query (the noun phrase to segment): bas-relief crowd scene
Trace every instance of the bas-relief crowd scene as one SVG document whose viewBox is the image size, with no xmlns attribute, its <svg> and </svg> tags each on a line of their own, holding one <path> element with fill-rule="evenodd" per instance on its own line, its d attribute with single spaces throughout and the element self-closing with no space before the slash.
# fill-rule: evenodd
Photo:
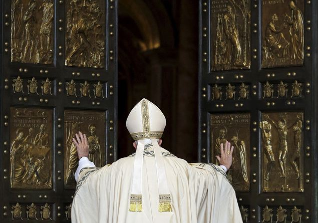
<svg viewBox="0 0 318 223">
<path fill-rule="evenodd" d="M 52 116 L 53 114 L 51 110 L 39 109 L 11 108 L 11 117 L 12 117 L 10 134 L 11 140 L 10 150 L 11 176 L 11 188 L 17 188 L 38 189 L 36 188 L 47 189 L 52 188 Z"/>
<path fill-rule="evenodd" d="M 262 68 L 296 66 L 303 64 L 304 54 L 304 15 L 303 17 L 304 6 L 303 1 L 269 1 L 262 1 L 263 6 L 262 11 L 262 38 L 261 42 L 262 58 Z M 250 68 L 251 60 L 251 21 L 250 0 L 238 1 L 233 0 L 225 1 L 213 0 L 211 6 L 211 21 L 212 27 L 217 27 L 211 30 L 211 42 L 212 50 L 211 58 L 212 66 L 211 70 L 214 71 L 240 69 L 246 69 Z M 257 24 L 253 24 L 253 30 L 257 32 Z"/>
<path fill-rule="evenodd" d="M 11 61 L 16 62 L 38 64 L 53 64 L 54 48 L 54 0 L 13 0 L 11 3 Z M 65 47 L 65 66 L 103 68 L 105 65 L 105 15 L 104 11 L 105 5 L 104 1 L 98 0 L 88 0 L 84 1 L 74 0 L 68 0 L 66 6 L 66 24 Z M 59 29 L 59 34 L 64 30 L 62 26 Z M 61 19 L 59 22 L 62 23 Z"/>
</svg>

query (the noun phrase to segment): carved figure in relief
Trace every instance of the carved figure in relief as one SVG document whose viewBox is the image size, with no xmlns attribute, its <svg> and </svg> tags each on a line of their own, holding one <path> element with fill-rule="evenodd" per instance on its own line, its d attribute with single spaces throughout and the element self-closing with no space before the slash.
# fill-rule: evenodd
<svg viewBox="0 0 318 223">
<path fill-rule="evenodd" d="M 264 174 L 264 179 L 268 181 L 269 181 L 270 177 L 270 173 L 272 169 L 275 165 L 275 157 L 273 152 L 272 143 L 272 137 L 271 128 L 272 128 L 271 124 L 267 121 L 265 120 L 260 123 L 260 127 L 262 130 L 262 139 L 264 150 L 265 155 L 267 159 L 267 162 L 266 171 Z"/>
<path fill-rule="evenodd" d="M 27 219 L 30 220 L 30 219 L 34 219 L 38 220 L 37 215 L 36 217 L 37 213 L 37 208 L 35 204 L 33 203 L 29 206 L 27 206 L 27 212 L 26 210 L 27 215 Z"/>
<path fill-rule="evenodd" d="M 243 82 L 240 86 L 239 95 L 239 100 L 242 99 L 248 99 L 249 95 L 249 91 L 248 90 L 249 86 L 244 84 Z"/>
<path fill-rule="evenodd" d="M 14 220 L 18 219 L 23 220 L 22 215 L 22 208 L 20 204 L 18 202 L 16 205 L 12 206 L 12 210 L 11 212 L 12 216 L 12 220 Z"/>
<path fill-rule="evenodd" d="M 216 37 L 215 48 L 215 55 L 214 62 L 216 67 L 220 67 L 221 70 L 225 69 L 226 67 L 230 65 L 230 60 L 226 54 L 227 52 L 227 48 L 226 37 L 224 31 L 224 23 L 222 14 L 218 14 L 217 19 Z"/>
<path fill-rule="evenodd" d="M 24 41 L 23 48 L 22 61 L 20 62 L 26 62 L 35 63 L 39 61 L 39 57 L 36 44 L 37 44 L 35 36 L 36 12 L 37 7 L 36 2 L 35 0 L 31 0 L 28 4 L 27 9 L 24 15 L 23 14 L 24 30 Z"/>
<path fill-rule="evenodd" d="M 241 206 L 240 209 L 241 214 L 243 221 L 243 222 L 247 223 L 248 219 L 248 208 L 244 208 L 244 206 Z"/>
<path fill-rule="evenodd" d="M 223 95 L 222 91 L 222 87 L 219 87 L 216 83 L 212 89 L 212 100 L 222 100 L 222 93 Z"/>
<path fill-rule="evenodd" d="M 52 38 L 52 31 L 54 15 L 54 4 L 50 1 L 52 0 L 43 0 L 43 1 L 42 5 L 38 8 L 43 11 L 42 22 L 40 28 L 40 37 L 39 35 L 40 41 L 40 56 L 41 62 L 46 64 L 50 62 L 52 58 L 52 43 L 53 45 Z"/>
<path fill-rule="evenodd" d="M 41 159 L 33 156 L 29 156 L 27 159 L 26 164 L 26 168 L 25 166 L 26 172 L 23 178 L 23 183 L 25 183 L 29 185 L 41 185 L 44 181 L 42 182 L 41 176 L 41 172 L 44 166 L 45 157 Z"/>
<path fill-rule="evenodd" d="M 67 149 L 69 152 L 69 157 L 67 167 L 66 180 L 66 184 L 69 184 L 75 181 L 74 176 L 76 169 L 78 165 L 78 157 L 76 147 L 72 140 L 72 137 L 80 130 L 80 126 L 79 123 L 75 123 L 77 122 L 73 123 L 69 123 L 68 125 L 71 125 L 69 134 L 68 132 L 67 135 L 67 139 L 66 143 Z"/>
<path fill-rule="evenodd" d="M 23 143 L 29 144 L 32 145 L 34 144 L 34 130 L 33 128 L 29 128 L 28 133 L 28 135 L 24 138 Z"/>
<path fill-rule="evenodd" d="M 294 135 L 294 150 L 291 160 L 292 165 L 295 170 L 297 175 L 297 179 L 299 179 L 300 175 L 299 167 L 300 161 L 300 152 L 302 144 L 302 131 L 303 123 L 300 117 L 298 117 L 298 119 L 294 125 L 293 127 Z"/>
<path fill-rule="evenodd" d="M 294 97 L 301 97 L 302 95 L 302 83 L 299 83 L 296 79 L 295 81 L 292 85 L 292 93 L 291 97 L 293 98 Z"/>
<path fill-rule="evenodd" d="M 263 209 L 263 218 L 262 222 L 269 222 L 273 223 L 272 222 L 273 213 L 272 215 L 273 210 L 267 206 Z"/>
<path fill-rule="evenodd" d="M 27 85 L 28 89 L 28 94 L 37 94 L 38 96 L 37 88 L 38 90 L 37 81 L 34 77 L 30 80 L 28 80 L 28 83 L 30 84 Z"/>
<path fill-rule="evenodd" d="M 219 130 L 219 134 L 217 138 L 216 137 L 215 146 L 215 155 L 220 155 L 221 153 L 221 144 L 223 144 L 227 142 L 226 136 L 227 134 L 227 130 L 225 126 L 223 127 Z"/>
<path fill-rule="evenodd" d="M 22 0 L 12 0 L 11 3 L 11 55 L 12 61 L 16 61 L 17 59 L 21 57 L 21 46 L 20 48 L 22 33 L 22 21 L 23 11 L 22 13 L 23 7 Z"/>
<path fill-rule="evenodd" d="M 278 99 L 280 97 L 287 97 L 288 90 L 287 87 L 289 86 L 282 81 L 280 81 L 280 83 L 278 85 L 278 97 L 277 95 Z"/>
<path fill-rule="evenodd" d="M 10 149 L 10 153 L 11 173 L 11 180 L 17 182 L 21 182 L 23 179 L 25 172 L 25 167 L 26 151 L 23 140 L 24 134 L 19 128 L 16 132 L 16 137 L 12 142 Z"/>
<path fill-rule="evenodd" d="M 236 154 L 233 155 L 233 162 L 232 164 L 233 168 L 240 169 L 241 169 L 241 175 L 243 178 L 244 182 L 248 184 L 249 182 L 247 168 L 247 160 L 246 156 L 247 156 L 246 152 L 246 148 L 245 143 L 243 140 L 239 140 L 238 136 L 233 136 L 231 140 L 233 144 L 232 144 L 234 148 L 235 153 L 239 153 L 239 156 L 236 156 Z M 239 159 L 239 160 L 236 159 L 240 158 Z M 233 175 L 232 179 L 234 177 Z"/>
<path fill-rule="evenodd" d="M 241 59 L 242 52 L 241 45 L 239 38 L 239 33 L 237 25 L 235 12 L 234 12 L 232 7 L 231 6 L 227 6 L 227 11 L 224 15 L 224 23 L 225 27 L 224 29 L 227 39 L 228 48 L 228 52 L 231 52 L 231 55 L 228 55 L 228 58 L 233 58 L 230 60 L 232 60 L 231 64 L 238 66 L 242 64 Z"/>
<path fill-rule="evenodd" d="M 103 16 L 103 12 L 97 2 L 93 0 L 91 1 L 84 1 L 72 0 L 69 5 L 69 9 L 67 11 L 67 31 L 68 35 L 66 38 L 66 54 L 65 65 L 70 66 L 89 67 L 100 68 L 104 66 L 104 53 L 105 47 L 104 34 L 104 30 L 100 21 L 101 17 Z"/>
<path fill-rule="evenodd" d="M 43 210 L 39 213 L 41 213 L 41 219 L 44 220 L 48 220 L 48 219 L 52 220 L 51 216 L 50 207 L 47 202 L 44 206 L 41 206 L 41 210 Z"/>
<path fill-rule="evenodd" d="M 89 148 L 89 152 L 88 159 L 94 163 L 95 163 L 96 166 L 101 166 L 102 164 L 102 160 L 99 139 L 97 135 L 96 134 L 96 126 L 94 125 L 90 125 L 88 126 L 89 136 L 87 137 Z"/>
<path fill-rule="evenodd" d="M 235 99 L 235 86 L 233 86 L 229 83 L 227 87 L 226 88 L 226 99 Z"/>
<path fill-rule="evenodd" d="M 66 218 L 68 221 L 71 217 L 72 204 L 68 205 L 70 206 L 66 206 L 66 211 L 65 212 Z"/>
<path fill-rule="evenodd" d="M 294 1 L 292 0 L 289 5 L 289 6 L 291 10 L 291 15 L 285 15 L 285 21 L 289 26 L 289 31 L 291 42 L 291 48 L 290 52 L 291 56 L 291 59 L 294 60 L 302 61 L 304 57 L 304 22 L 303 15 L 301 11 L 296 5 Z"/>
<path fill-rule="evenodd" d="M 265 85 L 263 85 L 263 98 L 273 98 L 274 91 L 273 88 L 273 84 L 271 84 L 267 81 Z"/>
<path fill-rule="evenodd" d="M 94 84 L 95 89 L 93 90 L 94 92 L 95 98 L 104 98 L 103 87 L 103 86 L 99 80 L 97 84 Z"/>
<path fill-rule="evenodd" d="M 99 140 L 99 138 L 96 134 L 96 126 L 94 125 L 89 125 L 88 129 L 89 133 L 89 135 L 87 138 L 89 146 L 89 160 L 95 163 L 96 166 L 98 167 L 102 166 L 101 148 Z"/>
<path fill-rule="evenodd" d="M 48 78 L 44 81 L 42 81 L 42 85 L 41 87 L 42 91 L 42 95 L 52 95 L 51 90 L 51 82 Z"/>
<path fill-rule="evenodd" d="M 21 77 L 19 76 L 15 79 L 13 79 L 13 83 L 12 85 L 14 94 L 15 93 L 24 93 L 23 88 L 23 79 L 19 78 Z"/>
<path fill-rule="evenodd" d="M 295 205 L 294 208 L 292 210 L 291 216 L 292 220 L 291 223 L 301 223 L 301 219 L 302 217 L 301 213 L 301 209 L 298 209 Z"/>
<path fill-rule="evenodd" d="M 278 206 L 280 207 L 277 209 L 277 216 L 276 214 L 277 218 L 277 222 L 286 222 L 287 213 L 286 215 L 287 210 L 282 208 L 282 206 Z"/>
<path fill-rule="evenodd" d="M 282 32 L 286 27 L 284 26 L 280 28 L 277 24 L 278 20 L 279 20 L 277 14 L 272 14 L 272 19 L 268 24 L 265 31 L 265 37 L 263 50 L 264 50 L 265 59 L 274 60 L 272 59 L 279 58 L 286 58 L 286 56 L 288 56 L 289 43 Z"/>
<path fill-rule="evenodd" d="M 86 80 L 84 83 L 80 83 L 80 85 L 81 87 L 80 86 L 81 97 L 91 97 L 90 94 L 90 85 Z"/>
<path fill-rule="evenodd" d="M 41 124 L 39 130 L 40 128 L 40 132 L 35 136 L 34 141 L 34 145 L 40 147 L 40 148 L 45 147 L 47 147 L 49 144 L 49 137 L 45 130 L 45 125 L 43 124 Z"/>
<path fill-rule="evenodd" d="M 67 96 L 73 96 L 77 97 L 76 90 L 76 84 L 74 80 L 69 81 L 71 82 L 66 82 L 66 86 Z"/>
<path fill-rule="evenodd" d="M 285 178 L 286 176 L 286 156 L 288 151 L 287 138 L 288 131 L 287 122 L 285 118 L 283 117 L 281 117 L 277 124 L 272 120 L 270 118 L 268 115 L 265 115 L 266 119 L 267 120 L 271 122 L 275 127 L 277 130 L 279 138 L 279 144 L 278 148 L 279 158 L 279 164 L 281 171 L 281 177 Z"/>
</svg>

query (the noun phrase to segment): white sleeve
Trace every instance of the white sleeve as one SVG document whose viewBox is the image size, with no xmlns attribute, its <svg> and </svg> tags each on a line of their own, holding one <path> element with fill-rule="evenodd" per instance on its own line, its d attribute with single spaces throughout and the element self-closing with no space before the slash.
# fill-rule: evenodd
<svg viewBox="0 0 318 223">
<path fill-rule="evenodd" d="M 224 170 L 225 174 L 227 172 L 227 168 L 223 165 L 220 165 L 220 167 Z"/>
<path fill-rule="evenodd" d="M 75 173 L 75 180 L 78 181 L 79 176 L 80 172 L 83 168 L 90 167 L 96 167 L 93 162 L 89 161 L 90 160 L 86 157 L 82 157 L 79 161 L 78 167 Z"/>
</svg>

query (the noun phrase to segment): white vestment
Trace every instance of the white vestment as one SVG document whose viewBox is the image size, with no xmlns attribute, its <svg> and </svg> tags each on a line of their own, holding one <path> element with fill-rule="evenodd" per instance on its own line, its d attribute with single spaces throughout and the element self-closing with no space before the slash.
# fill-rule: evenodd
<svg viewBox="0 0 318 223">
<path fill-rule="evenodd" d="M 163 149 L 163 156 L 169 190 L 171 195 L 172 212 L 158 212 L 159 200 L 157 171 L 155 161 L 154 152 L 152 147 L 145 149 L 142 173 L 142 212 L 129 212 L 131 186 L 134 164 L 134 155 L 119 160 L 111 165 L 99 169 L 93 168 L 83 168 L 79 176 L 76 193 L 72 205 L 72 223 L 243 223 L 237 202 L 234 189 L 228 181 L 223 170 L 218 166 L 211 164 L 189 164 L 184 160 L 176 157 Z"/>
</svg>

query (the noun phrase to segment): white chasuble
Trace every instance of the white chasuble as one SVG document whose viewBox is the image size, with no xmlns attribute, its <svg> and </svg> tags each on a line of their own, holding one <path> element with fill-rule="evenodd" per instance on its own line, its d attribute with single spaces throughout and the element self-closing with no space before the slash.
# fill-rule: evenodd
<svg viewBox="0 0 318 223">
<path fill-rule="evenodd" d="M 235 192 L 227 179 L 223 170 L 218 166 L 207 164 L 191 164 L 170 154 L 167 150 L 163 150 L 163 157 L 169 191 L 170 191 L 172 208 L 171 212 L 159 212 L 159 203 L 158 180 L 154 151 L 150 148 L 144 151 L 144 157 L 142 171 L 142 211 L 138 212 L 133 212 L 129 211 L 130 205 L 130 196 L 134 164 L 134 155 L 119 160 L 111 165 L 100 169 L 90 168 L 82 169 L 79 178 L 76 192 L 72 206 L 72 223 L 242 223 L 242 219 L 236 199 Z"/>
</svg>

